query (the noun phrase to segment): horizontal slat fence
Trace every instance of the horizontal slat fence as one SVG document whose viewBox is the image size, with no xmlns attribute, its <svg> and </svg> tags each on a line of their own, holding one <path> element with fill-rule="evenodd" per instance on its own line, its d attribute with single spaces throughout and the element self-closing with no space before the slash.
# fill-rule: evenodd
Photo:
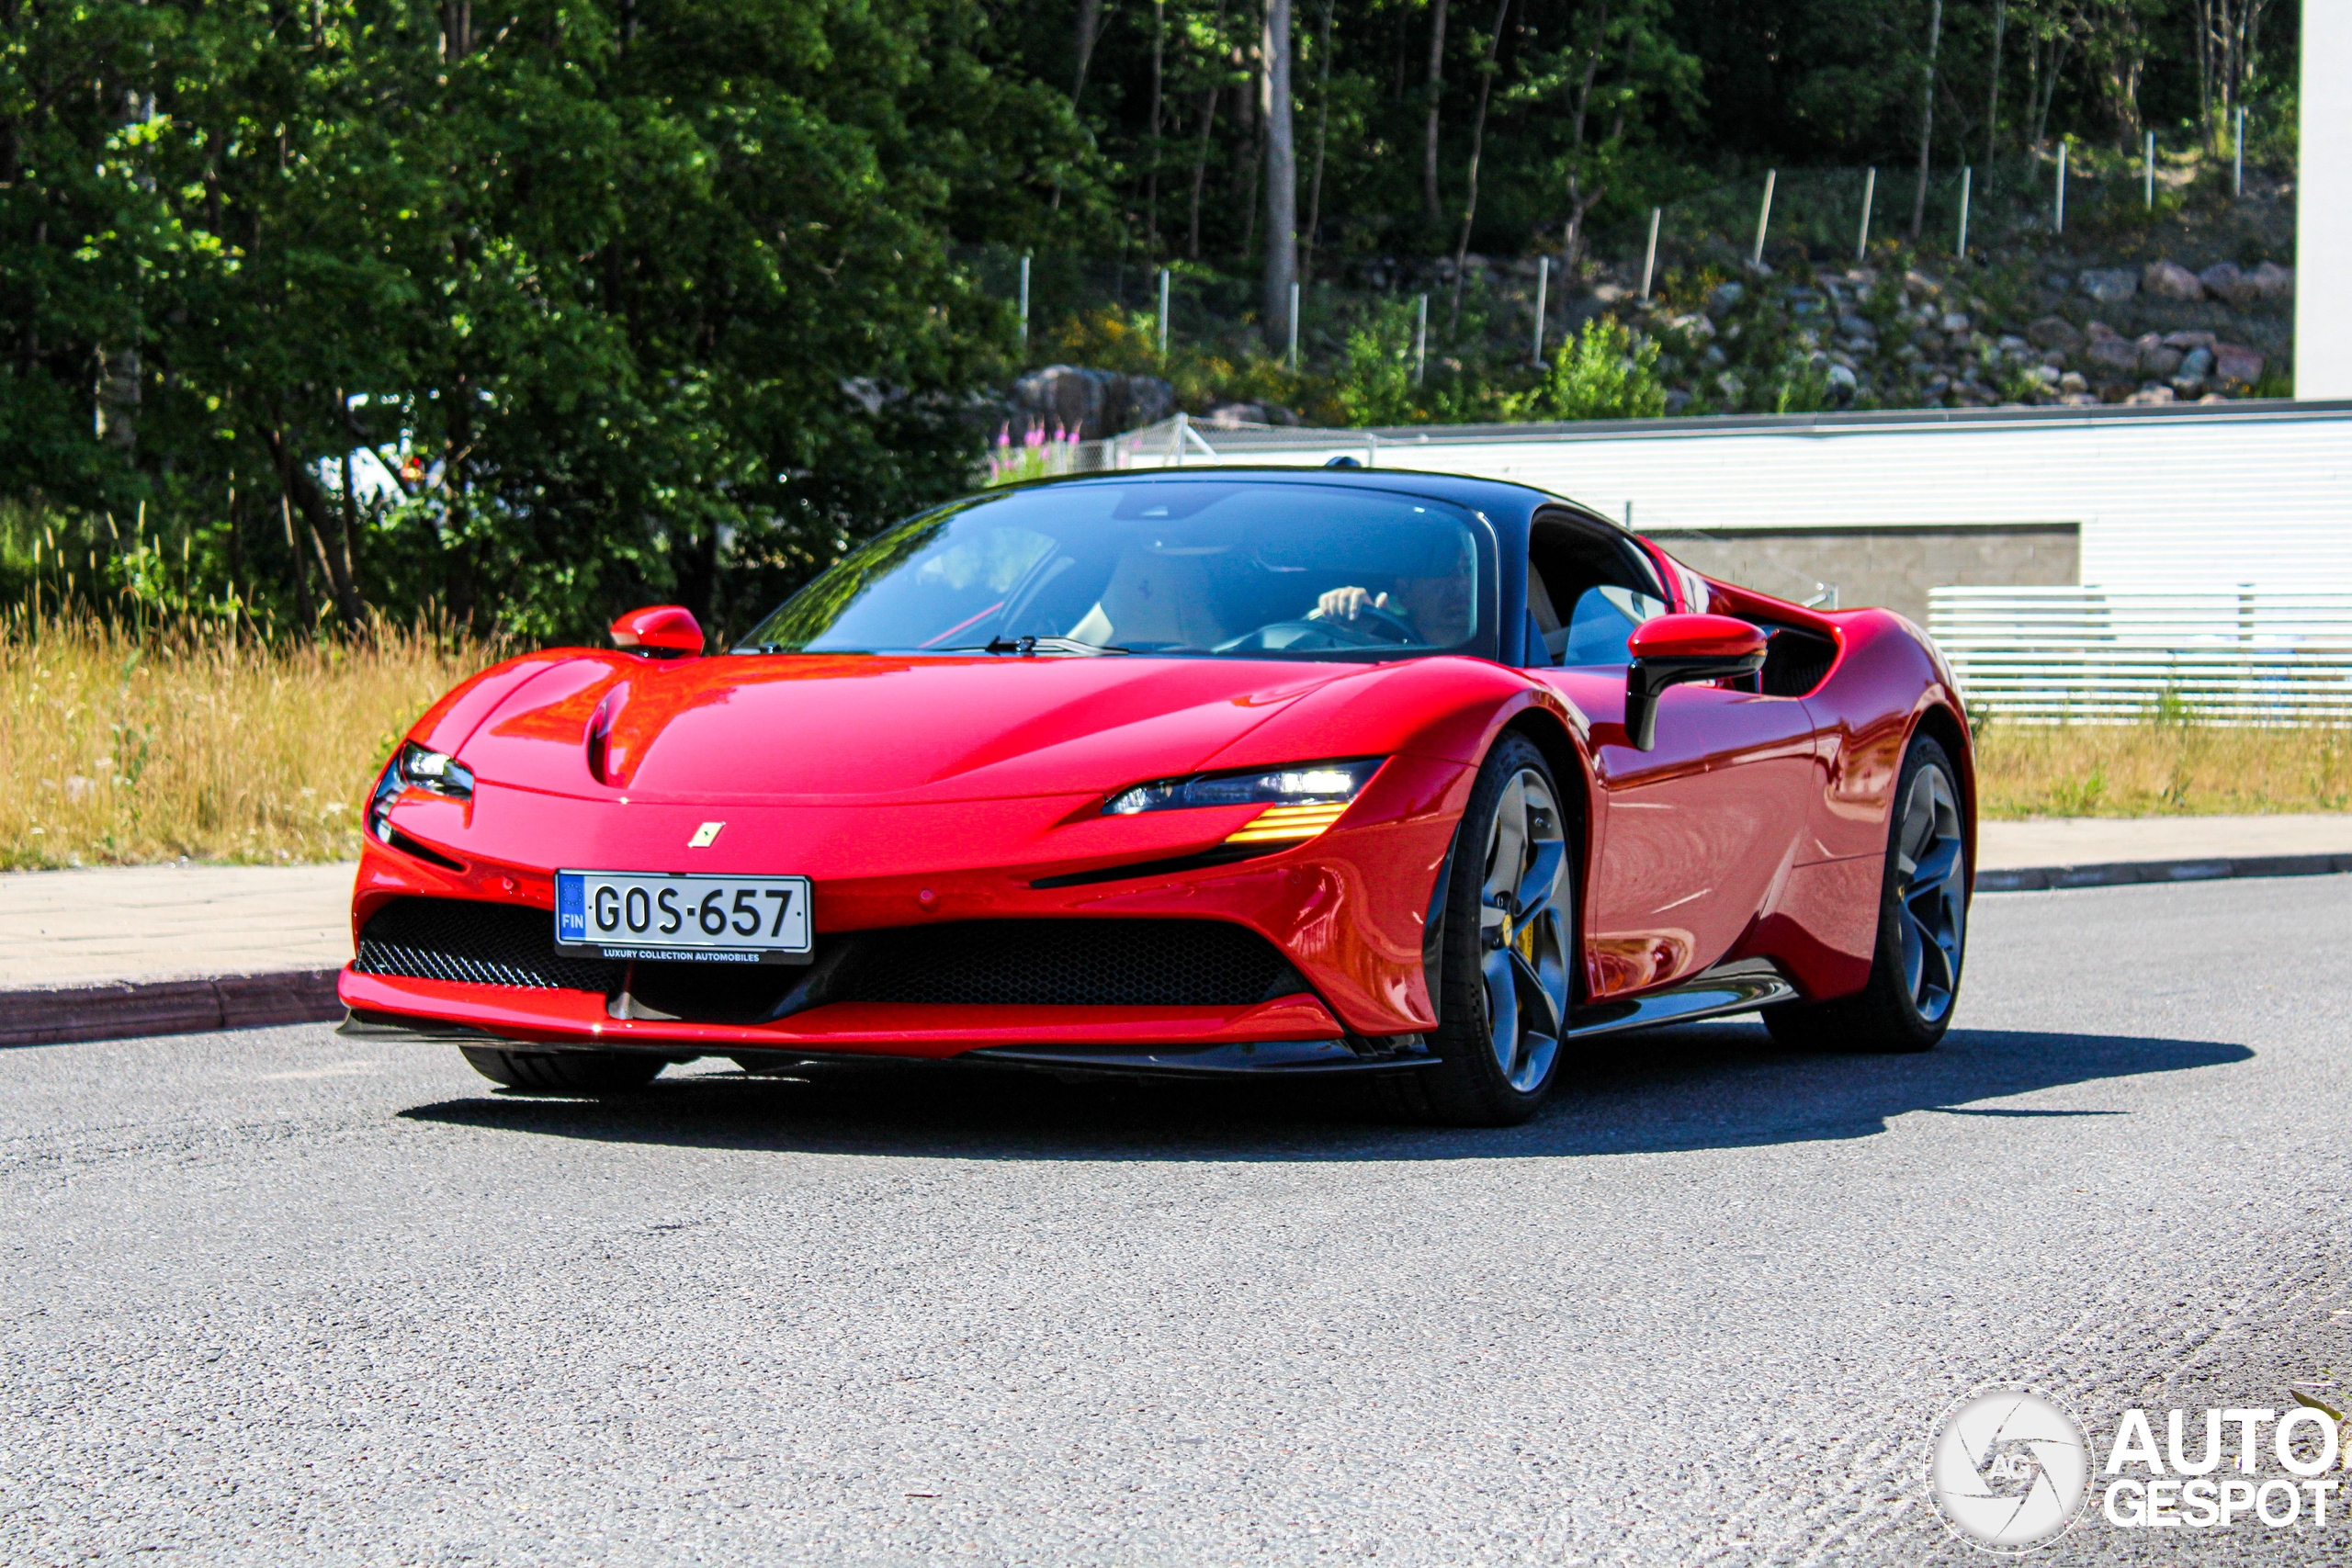
<svg viewBox="0 0 2352 1568">
<path fill-rule="evenodd" d="M 2131 723 L 2161 717 L 2196 723 L 2272 726 L 2352 723 L 2352 591 L 2284 592 L 2249 586 L 2177 591 L 2098 587 L 1942 587 L 1929 590 L 1929 630 L 1951 662 L 1970 707 L 2013 720 L 2047 723 Z"/>
</svg>

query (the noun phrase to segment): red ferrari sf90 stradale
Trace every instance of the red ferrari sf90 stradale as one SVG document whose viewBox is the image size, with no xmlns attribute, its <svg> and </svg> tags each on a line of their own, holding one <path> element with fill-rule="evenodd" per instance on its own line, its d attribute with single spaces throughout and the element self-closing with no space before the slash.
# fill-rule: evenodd
<svg viewBox="0 0 2352 1568">
<path fill-rule="evenodd" d="M 686 611 L 654 607 L 615 624 L 616 650 L 556 649 L 504 661 L 453 691 L 415 725 L 373 791 L 353 911 L 357 956 L 340 979 L 353 1030 L 455 1043 L 485 1076 L 515 1089 L 596 1094 L 640 1086 L 670 1062 L 721 1054 L 753 1070 L 823 1056 L 940 1058 L 1144 1074 L 1378 1075 L 1395 1104 L 1435 1120 L 1507 1124 L 1542 1103 L 1575 1043 L 1610 1031 L 1759 1008 L 1776 1037 L 1871 1050 L 1928 1049 L 1948 1026 L 1961 973 L 1973 847 L 1973 767 L 1951 671 L 1919 629 L 1888 611 L 1816 612 L 1696 574 L 1648 542 L 1558 497 L 1511 484 L 1410 472 L 1226 469 L 1078 479 L 994 491 L 944 505 L 877 536 L 716 656 Z"/>
</svg>

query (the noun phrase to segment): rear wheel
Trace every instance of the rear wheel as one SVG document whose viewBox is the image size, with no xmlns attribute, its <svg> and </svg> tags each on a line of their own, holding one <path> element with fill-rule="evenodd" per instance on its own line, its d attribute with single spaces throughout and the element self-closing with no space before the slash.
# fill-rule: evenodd
<svg viewBox="0 0 2352 1568">
<path fill-rule="evenodd" d="M 1777 1043 L 1801 1048 L 1894 1053 L 1927 1051 L 1939 1041 L 1950 1025 L 1962 969 L 1969 888 L 1965 837 L 1956 771 L 1938 741 L 1922 736 L 1913 740 L 1898 781 L 1881 898 L 1878 935 L 1870 980 L 1853 996 L 1819 1003 L 1787 1003 L 1764 1010 L 1764 1021 Z"/>
<path fill-rule="evenodd" d="M 1384 1080 L 1394 1108 L 1420 1119 L 1465 1125 L 1508 1125 L 1526 1120 L 1544 1101 L 1556 1077 L 1569 999 L 1574 876 L 1568 820 L 1547 763 L 1531 741 L 1510 735 L 1484 763 L 1456 837 L 1444 916 L 1437 1066 L 1404 1070 Z"/>
<path fill-rule="evenodd" d="M 484 1077 L 503 1087 L 531 1093 L 586 1097 L 622 1093 L 644 1088 L 668 1064 L 663 1057 L 648 1054 L 595 1051 L 543 1052 L 466 1045 L 458 1047 L 467 1063 Z"/>
</svg>

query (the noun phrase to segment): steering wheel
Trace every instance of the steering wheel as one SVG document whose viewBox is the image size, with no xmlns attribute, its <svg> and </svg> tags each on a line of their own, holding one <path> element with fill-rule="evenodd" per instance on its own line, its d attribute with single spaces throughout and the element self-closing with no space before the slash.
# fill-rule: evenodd
<svg viewBox="0 0 2352 1568">
<path fill-rule="evenodd" d="M 1409 620 L 1389 610 L 1367 604 L 1359 607 L 1353 616 L 1345 618 L 1326 616 L 1312 617 L 1317 624 L 1329 624 L 1336 621 L 1339 626 L 1372 634 L 1367 641 L 1411 644 L 1424 640 Z"/>
<path fill-rule="evenodd" d="M 1365 604 L 1351 618 L 1312 616 L 1270 623 L 1216 646 L 1216 651 L 1296 651 L 1337 648 L 1369 648 L 1421 642 L 1421 637 L 1408 620 L 1385 610 Z"/>
</svg>

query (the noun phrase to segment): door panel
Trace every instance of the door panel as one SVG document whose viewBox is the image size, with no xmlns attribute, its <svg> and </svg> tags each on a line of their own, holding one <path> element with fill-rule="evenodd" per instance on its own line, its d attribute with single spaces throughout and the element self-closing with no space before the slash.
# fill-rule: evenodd
<svg viewBox="0 0 2352 1568">
<path fill-rule="evenodd" d="M 1737 955 L 1780 896 L 1796 855 L 1819 767 L 1809 716 L 1802 701 L 1694 684 L 1669 688 L 1659 701 L 1656 750 L 1643 753 L 1627 745 L 1623 722 L 1623 674 L 1608 684 L 1591 678 L 1610 671 L 1587 670 L 1571 695 L 1589 716 L 1603 807 L 1586 916 L 1589 994 L 1595 999 L 1669 985 Z"/>
</svg>

